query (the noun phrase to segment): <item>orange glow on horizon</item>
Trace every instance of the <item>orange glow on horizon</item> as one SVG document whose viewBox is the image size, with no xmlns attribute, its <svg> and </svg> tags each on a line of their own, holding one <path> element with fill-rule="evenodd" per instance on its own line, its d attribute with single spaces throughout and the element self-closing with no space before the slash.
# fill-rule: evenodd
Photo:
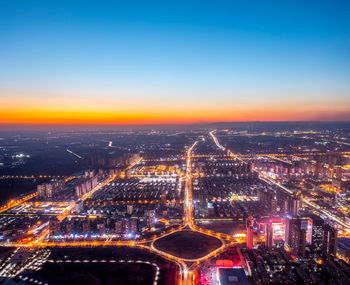
<svg viewBox="0 0 350 285">
<path fill-rule="evenodd" d="M 260 102 L 250 103 L 241 103 L 213 101 L 213 102 L 177 100 L 173 101 L 151 100 L 120 100 L 112 99 L 108 101 L 104 98 L 91 100 L 72 97 L 70 100 L 66 98 L 35 98 L 31 100 L 22 100 L 15 102 L 9 98 L 3 101 L 0 107 L 0 124 L 107 124 L 119 124 L 123 125 L 132 124 L 182 124 L 241 121 L 350 121 L 350 108 L 348 104 L 333 104 L 324 102 L 317 104 L 296 103 L 292 104 L 284 103 L 264 103 Z"/>
<path fill-rule="evenodd" d="M 107 124 L 177 124 L 200 123 L 240 121 L 324 121 L 329 120 L 329 116 L 322 117 L 322 113 L 313 112 L 303 113 L 298 112 L 294 113 L 282 109 L 278 110 L 250 111 L 238 111 L 233 113 L 222 110 L 209 111 L 211 110 L 180 112 L 172 111 L 164 112 L 164 110 L 160 112 L 156 111 L 139 113 L 131 112 L 119 113 L 121 112 L 91 112 L 87 111 L 83 112 L 47 111 L 1 111 L 0 124 Z M 350 119 L 341 117 L 334 113 L 335 120 L 344 121 Z"/>
</svg>

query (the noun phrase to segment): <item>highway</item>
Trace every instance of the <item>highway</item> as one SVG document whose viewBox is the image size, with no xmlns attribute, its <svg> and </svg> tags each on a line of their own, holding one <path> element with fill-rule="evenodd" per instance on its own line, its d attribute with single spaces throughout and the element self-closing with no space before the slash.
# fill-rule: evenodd
<svg viewBox="0 0 350 285">
<path fill-rule="evenodd" d="M 214 232 L 210 230 L 199 228 L 195 223 L 193 212 L 192 185 L 192 164 L 191 166 L 192 153 L 199 140 L 197 140 L 187 149 L 186 156 L 186 169 L 184 177 L 185 181 L 183 224 L 175 230 L 173 229 L 170 231 L 146 240 L 130 241 L 101 240 L 81 241 L 47 241 L 46 238 L 50 232 L 46 229 L 34 240 L 27 243 L 1 243 L 5 246 L 15 246 L 18 248 L 28 249 L 56 247 L 91 247 L 124 246 L 135 247 L 150 251 L 176 263 L 179 268 L 179 276 L 178 280 L 180 285 L 193 285 L 195 276 L 193 270 L 200 265 L 200 263 L 207 260 L 213 256 L 239 243 L 236 238 L 232 236 Z M 221 246 L 207 254 L 199 258 L 193 259 L 186 259 L 178 257 L 162 251 L 154 247 L 154 242 L 159 239 L 178 231 L 184 230 L 194 231 L 214 237 L 221 241 Z M 116 177 L 115 175 L 101 183 L 91 191 L 82 197 L 83 201 L 91 197 L 97 191 L 114 180 Z M 69 215 L 75 205 L 69 205 L 66 211 L 60 215 L 60 221 Z M 10 265 L 7 269 L 3 270 L 4 275 L 13 276 L 17 275 L 21 270 L 14 274 Z M 143 158 L 140 158 L 125 169 L 124 172 L 141 162 Z M 21 202 L 8 204 L 6 209 L 21 203 Z M 225 148 L 219 144 L 218 139 L 214 140 L 223 151 Z M 11 257 L 7 263 L 11 264 Z M 211 133 L 213 139 L 216 137 Z"/>
<path fill-rule="evenodd" d="M 306 204 L 307 205 L 312 209 L 328 217 L 329 219 L 345 228 L 347 230 L 346 231 L 350 232 L 350 223 L 345 223 L 347 222 L 343 221 L 327 210 L 313 202 L 309 201 L 304 198 L 301 198 L 302 203 Z M 259 178 L 267 183 L 272 184 L 278 187 L 287 194 L 292 195 L 294 192 L 270 178 L 265 175 L 264 173 L 260 172 L 256 169 L 253 170 L 259 174 Z M 211 137 L 212 137 L 214 142 L 220 150 L 225 150 L 225 149 L 219 142 L 217 138 L 214 133 L 215 133 L 215 130 L 210 132 Z M 238 159 L 243 162 L 245 161 L 238 155 L 227 149 L 228 154 Z M 262 156 L 258 154 L 257 154 L 257 156 Z"/>
<path fill-rule="evenodd" d="M 79 155 L 75 153 L 69 149 L 67 149 L 67 152 L 70 153 L 78 158 L 82 159 L 84 158 Z"/>
<path fill-rule="evenodd" d="M 192 173 L 191 160 L 192 152 L 195 146 L 197 145 L 198 141 L 195 141 L 192 146 L 188 149 L 187 153 L 186 166 L 186 178 L 185 193 L 184 214 L 184 222 L 185 226 L 189 226 L 191 228 L 194 224 L 193 211 L 192 190 Z"/>
</svg>

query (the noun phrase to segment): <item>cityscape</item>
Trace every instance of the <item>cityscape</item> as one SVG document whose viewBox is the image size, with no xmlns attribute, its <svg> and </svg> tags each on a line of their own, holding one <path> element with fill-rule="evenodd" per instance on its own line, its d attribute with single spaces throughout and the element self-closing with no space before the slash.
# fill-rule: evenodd
<svg viewBox="0 0 350 285">
<path fill-rule="evenodd" d="M 350 285 L 350 4 L 346 1 L 191 1 L 30 1 L 15 0 L 0 2 L 0 115 L 0 285 L 234 285 L 300 284 Z"/>
<path fill-rule="evenodd" d="M 318 284 L 322 283 L 347 284 L 349 280 L 350 240 L 349 198 L 350 176 L 350 124 L 338 123 L 330 124 L 314 123 L 314 130 L 303 130 L 300 124 L 294 128 L 283 124 L 271 124 L 275 130 L 265 131 L 265 123 L 238 123 L 233 128 L 185 130 L 88 131 L 23 134 L 19 136 L 8 133 L 1 142 L 2 171 L 10 174 L 1 176 L 1 184 L 15 186 L 22 181 L 36 188 L 12 198 L 0 208 L 1 222 L 1 255 L 0 276 L 28 284 L 73 284 L 84 278 L 84 284 L 112 284 L 110 282 L 144 284 L 278 284 Z M 52 158 L 42 154 L 45 159 L 35 172 L 23 173 L 30 165 L 30 160 L 44 144 L 51 152 Z M 50 158 L 73 167 L 63 167 L 56 173 L 41 172 L 51 163 Z"/>
</svg>

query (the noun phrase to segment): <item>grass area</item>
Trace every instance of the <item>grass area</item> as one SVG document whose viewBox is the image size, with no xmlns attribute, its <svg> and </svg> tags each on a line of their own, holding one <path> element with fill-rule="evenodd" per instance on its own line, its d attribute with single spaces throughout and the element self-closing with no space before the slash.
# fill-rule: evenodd
<svg viewBox="0 0 350 285">
<path fill-rule="evenodd" d="M 122 247 L 112 247 L 80 248 L 50 248 L 50 259 L 55 260 L 71 260 L 73 262 L 45 263 L 39 271 L 24 273 L 23 275 L 52 285 L 77 285 L 81 284 L 88 285 L 112 285 L 116 284 L 121 285 L 129 285 L 134 284 L 138 285 L 153 284 L 157 268 L 150 264 L 144 263 L 145 261 L 156 264 L 159 270 L 158 285 L 172 285 L 176 284 L 176 278 L 178 267 L 175 263 L 170 262 L 148 251 L 135 248 L 120 246 Z M 129 262 L 110 262 L 111 260 L 118 261 L 118 260 L 131 261 L 139 260 L 144 261 L 141 263 Z M 75 263 L 74 260 L 89 260 L 89 262 Z M 97 262 L 90 261 L 97 260 Z"/>
<path fill-rule="evenodd" d="M 196 259 L 204 256 L 208 254 L 212 251 L 220 247 L 222 244 L 220 240 L 216 238 L 197 232 L 190 231 L 184 230 L 185 231 L 180 231 L 159 239 L 153 245 L 158 249 L 171 254 L 178 257 L 188 259 Z"/>
<path fill-rule="evenodd" d="M 121 284 L 119 285 L 133 284 L 137 285 L 152 284 L 155 276 L 155 270 L 153 266 L 147 264 L 131 263 L 96 263 L 92 264 L 76 263 L 55 264 L 47 263 L 40 272 L 40 274 L 32 274 L 42 281 L 47 282 L 50 284 L 54 284 L 77 285 L 77 284 L 92 285 L 97 284 L 104 285 Z"/>
</svg>

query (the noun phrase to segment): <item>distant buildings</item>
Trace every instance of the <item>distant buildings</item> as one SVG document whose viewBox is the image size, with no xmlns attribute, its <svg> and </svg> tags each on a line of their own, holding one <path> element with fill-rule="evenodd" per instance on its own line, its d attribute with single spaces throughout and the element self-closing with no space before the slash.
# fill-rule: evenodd
<svg viewBox="0 0 350 285">
<path fill-rule="evenodd" d="M 37 186 L 38 197 L 43 198 L 52 198 L 56 193 L 64 190 L 65 183 L 64 179 L 60 179 L 62 180 L 52 180 L 51 182 L 38 185 Z"/>
<path fill-rule="evenodd" d="M 94 176 L 94 177 L 86 179 L 82 179 L 80 182 L 75 185 L 75 188 L 76 198 L 79 198 L 78 199 L 85 195 L 87 193 L 88 193 L 97 186 L 98 183 L 97 176 Z"/>
</svg>

